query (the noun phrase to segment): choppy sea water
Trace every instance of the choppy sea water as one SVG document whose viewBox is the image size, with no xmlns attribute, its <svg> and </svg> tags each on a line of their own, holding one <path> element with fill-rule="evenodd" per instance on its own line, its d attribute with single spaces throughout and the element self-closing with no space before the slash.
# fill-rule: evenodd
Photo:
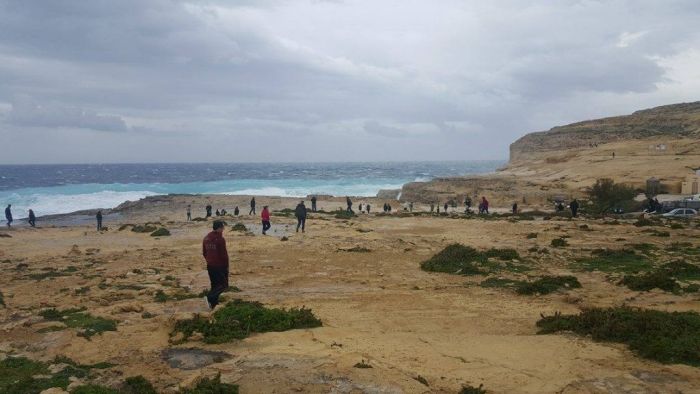
<svg viewBox="0 0 700 394">
<path fill-rule="evenodd" d="M 311 194 L 325 194 L 337 196 L 374 196 L 381 189 L 397 189 L 407 182 L 427 180 L 437 177 L 488 173 L 503 165 L 506 161 L 451 161 L 447 162 L 321 163 L 238 163 L 216 164 L 113 164 L 0 166 L 0 204 L 3 208 L 12 203 L 13 217 L 26 218 L 28 209 L 32 208 L 37 216 L 73 212 L 79 210 L 99 208 L 112 208 L 127 200 L 135 200 L 152 195 L 182 193 L 197 194 L 261 195 L 291 197 L 302 197 Z"/>
</svg>

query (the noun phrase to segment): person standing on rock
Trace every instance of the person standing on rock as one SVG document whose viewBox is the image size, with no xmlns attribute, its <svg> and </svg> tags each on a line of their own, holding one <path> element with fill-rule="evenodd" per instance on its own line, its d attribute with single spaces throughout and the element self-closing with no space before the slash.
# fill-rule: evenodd
<svg viewBox="0 0 700 394">
<path fill-rule="evenodd" d="M 469 213 L 472 203 L 471 197 L 467 196 L 464 201 L 465 209 L 465 213 Z"/>
<path fill-rule="evenodd" d="M 5 210 L 6 224 L 8 228 L 11 227 L 11 223 L 13 222 L 13 219 L 11 211 L 11 204 L 8 204 L 8 205 Z"/>
<path fill-rule="evenodd" d="M 187 217 L 187 221 L 191 221 L 192 220 L 191 215 L 191 205 L 187 205 L 186 211 Z"/>
<path fill-rule="evenodd" d="M 36 219 L 35 215 L 32 209 L 29 209 L 28 212 L 28 223 L 29 223 L 31 227 L 35 227 Z"/>
<path fill-rule="evenodd" d="M 300 227 L 301 227 L 303 234 L 305 231 L 305 222 L 307 214 L 307 210 L 304 204 L 304 201 L 302 201 L 296 206 L 295 211 L 295 215 L 297 219 L 298 223 L 297 222 L 296 232 L 298 232 Z"/>
<path fill-rule="evenodd" d="M 575 199 L 573 199 L 569 205 L 570 205 L 570 209 L 572 214 L 572 217 L 577 217 L 577 212 L 579 208 L 579 204 L 577 200 Z"/>
<path fill-rule="evenodd" d="M 370 208 L 371 210 L 370 204 L 366 204 L 366 211 L 368 215 L 370 212 Z"/>
<path fill-rule="evenodd" d="M 270 229 L 271 228 L 270 219 L 270 213 L 268 209 L 268 206 L 264 206 L 262 212 L 261 211 L 262 229 L 262 234 L 266 236 L 266 231 Z"/>
<path fill-rule="evenodd" d="M 210 290 L 205 298 L 207 306 L 211 311 L 219 302 L 219 297 L 229 286 L 229 258 L 226 246 L 226 242 L 223 236 L 224 226 L 224 222 L 216 219 L 213 223 L 213 231 L 206 235 L 203 241 L 202 248 L 203 255 L 206 261 L 207 269 L 210 280 Z"/>
<path fill-rule="evenodd" d="M 317 210 L 317 198 L 314 194 L 311 198 L 311 208 L 312 212 L 316 212 Z"/>
<path fill-rule="evenodd" d="M 254 197 L 253 197 L 250 202 L 250 208 L 249 215 L 254 214 L 256 214 L 256 202 Z"/>
<path fill-rule="evenodd" d="M 102 222 L 103 216 L 101 210 L 98 210 L 96 214 L 97 226 L 97 231 L 101 231 L 102 229 Z"/>
<path fill-rule="evenodd" d="M 238 207 L 239 206 L 235 206 L 234 211 L 234 216 L 238 216 L 240 212 L 240 211 Z"/>
<path fill-rule="evenodd" d="M 346 198 L 347 210 L 347 212 L 353 212 L 352 209 L 352 202 L 348 195 Z"/>
<path fill-rule="evenodd" d="M 444 204 L 444 212 L 447 213 L 448 211 L 448 204 L 446 201 Z"/>
<path fill-rule="evenodd" d="M 207 218 L 212 216 L 212 207 L 209 203 L 205 208 L 206 212 L 206 216 L 205 217 Z"/>
</svg>

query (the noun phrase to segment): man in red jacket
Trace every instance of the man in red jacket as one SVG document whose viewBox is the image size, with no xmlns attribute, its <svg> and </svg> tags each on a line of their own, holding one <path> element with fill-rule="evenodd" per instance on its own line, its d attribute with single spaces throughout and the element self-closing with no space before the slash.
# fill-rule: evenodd
<svg viewBox="0 0 700 394">
<path fill-rule="evenodd" d="M 208 294 L 205 298 L 208 308 L 213 309 L 219 302 L 219 297 L 228 287 L 229 263 L 229 259 L 226 247 L 226 242 L 222 235 L 224 228 L 224 223 L 218 220 L 213 222 L 213 231 L 208 234 L 204 239 L 202 248 L 204 257 L 207 264 L 207 269 L 211 284 L 211 288 Z"/>
</svg>

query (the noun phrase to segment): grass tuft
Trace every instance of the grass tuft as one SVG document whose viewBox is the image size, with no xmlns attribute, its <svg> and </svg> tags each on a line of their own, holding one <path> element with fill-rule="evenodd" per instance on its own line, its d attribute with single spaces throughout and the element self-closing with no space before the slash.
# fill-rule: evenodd
<svg viewBox="0 0 700 394">
<path fill-rule="evenodd" d="M 169 230 L 163 227 L 160 228 L 154 231 L 150 234 L 153 237 L 166 236 L 170 236 L 171 234 Z"/>
<path fill-rule="evenodd" d="M 232 384 L 221 383 L 220 374 L 213 379 L 205 378 L 199 381 L 195 387 L 190 389 L 185 389 L 180 392 L 183 394 L 239 394 L 239 389 L 238 385 Z"/>
<path fill-rule="evenodd" d="M 551 240 L 551 246 L 556 248 L 563 247 L 567 246 L 568 244 L 567 240 L 564 238 L 556 238 Z"/>
<path fill-rule="evenodd" d="M 597 249 L 592 251 L 591 257 L 578 259 L 575 265 L 580 267 L 588 271 L 592 271 L 596 270 L 604 272 L 610 272 L 633 273 L 650 270 L 652 266 L 649 260 L 645 256 L 637 254 L 633 249 L 618 249 L 614 250 L 608 249 Z"/>
<path fill-rule="evenodd" d="M 474 387 L 470 385 L 464 385 L 459 392 L 459 394 L 485 394 L 488 392 L 484 389 L 483 388 L 483 384 L 481 384 L 477 387 Z"/>
<path fill-rule="evenodd" d="M 313 315 L 312 311 L 304 307 L 288 309 L 268 308 L 257 302 L 252 302 L 235 299 L 213 313 L 212 318 L 196 316 L 192 319 L 176 322 L 173 333 L 182 332 L 186 340 L 195 332 L 203 333 L 205 343 L 221 343 L 230 342 L 236 339 L 242 339 L 254 333 L 287 331 L 293 329 L 318 327 L 322 325 L 321 321 Z"/>
<path fill-rule="evenodd" d="M 571 331 L 580 335 L 590 335 L 594 340 L 627 344 L 633 352 L 642 357 L 665 363 L 679 363 L 700 366 L 700 315 L 696 312 L 668 312 L 638 309 L 627 307 L 617 307 L 608 309 L 596 308 L 584 309 L 579 315 L 565 315 L 557 314 L 543 318 L 537 322 L 540 334 L 549 334 L 561 331 Z"/>
<path fill-rule="evenodd" d="M 90 314 L 83 311 L 86 309 L 69 309 L 60 311 L 53 308 L 44 310 L 39 313 L 44 319 L 51 321 L 61 321 L 69 328 L 77 328 L 83 330 L 77 334 L 88 339 L 97 334 L 107 331 L 117 331 L 117 326 L 116 321 L 90 315 Z"/>
<path fill-rule="evenodd" d="M 231 227 L 231 231 L 243 232 L 244 233 L 248 231 L 247 227 L 242 223 L 236 223 Z"/>
<path fill-rule="evenodd" d="M 513 249 L 491 249 L 481 252 L 471 247 L 458 244 L 451 244 L 441 251 L 427 260 L 421 263 L 421 270 L 433 272 L 442 272 L 465 275 L 482 275 L 499 269 L 497 265 L 489 262 L 488 258 L 495 258 L 502 261 L 510 261 L 520 258 L 518 252 Z M 512 264 L 507 265 L 508 268 L 515 271 L 523 270 L 523 267 Z"/>
<path fill-rule="evenodd" d="M 532 282 L 526 282 L 519 284 L 516 288 L 516 292 L 519 294 L 529 295 L 534 294 L 542 294 L 542 295 L 551 293 L 561 288 L 565 288 L 572 289 L 581 287 L 581 285 L 575 276 L 544 276 Z"/>
</svg>

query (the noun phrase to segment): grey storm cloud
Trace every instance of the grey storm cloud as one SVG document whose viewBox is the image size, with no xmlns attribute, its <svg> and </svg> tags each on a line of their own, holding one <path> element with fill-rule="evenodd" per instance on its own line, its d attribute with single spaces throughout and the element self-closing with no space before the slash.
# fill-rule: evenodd
<svg viewBox="0 0 700 394">
<path fill-rule="evenodd" d="M 700 59 L 700 3 L 691 0 L 537 1 L 354 1 L 208 1 L 156 0 L 92 1 L 62 0 L 43 2 L 0 0 L 0 139 L 19 145 L 43 139 L 46 146 L 1 159 L 10 162 L 69 162 L 97 160 L 84 153 L 108 145 L 110 149 L 96 159 L 107 161 L 167 161 L 483 159 L 506 158 L 508 144 L 523 134 L 582 119 L 626 113 L 637 109 L 674 102 L 697 100 Z M 211 157 L 211 146 L 226 147 L 227 155 Z"/>
</svg>

